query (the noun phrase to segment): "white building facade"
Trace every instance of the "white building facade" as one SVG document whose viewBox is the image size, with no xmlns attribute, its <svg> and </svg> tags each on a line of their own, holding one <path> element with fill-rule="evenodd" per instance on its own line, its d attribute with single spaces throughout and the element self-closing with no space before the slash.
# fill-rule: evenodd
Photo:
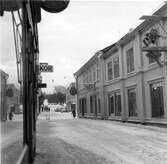
<svg viewBox="0 0 167 164">
<path fill-rule="evenodd" d="M 167 52 L 160 52 L 154 51 L 155 55 L 161 54 L 159 61 L 161 66 L 151 57 L 147 56 L 148 52 L 142 50 L 145 45 L 143 41 L 147 33 L 149 33 L 153 30 L 157 32 L 159 36 L 156 40 L 154 47 L 167 47 L 167 33 L 165 29 L 167 29 L 167 19 L 160 19 L 167 15 L 167 3 L 153 14 L 159 17 L 155 20 L 146 20 L 114 44 L 100 51 L 93 56 L 97 58 L 92 64 L 92 58 L 78 71 L 74 74 L 77 78 L 78 94 L 78 104 L 82 104 L 80 99 L 86 95 L 87 107 L 87 114 L 79 114 L 82 117 L 97 117 L 98 103 L 100 107 L 100 118 L 115 120 L 139 122 L 143 123 L 148 122 L 155 122 L 167 123 Z M 99 68 L 99 75 L 98 81 L 93 81 L 95 88 L 92 90 L 82 88 L 86 82 L 91 83 L 91 81 L 94 77 L 93 70 L 94 70 L 93 65 L 98 62 Z M 82 113 L 82 105 L 79 105 L 78 113 Z M 95 99 L 95 105 L 97 109 L 92 106 L 92 99 Z M 90 97 L 95 94 L 98 98 L 92 98 Z"/>
</svg>

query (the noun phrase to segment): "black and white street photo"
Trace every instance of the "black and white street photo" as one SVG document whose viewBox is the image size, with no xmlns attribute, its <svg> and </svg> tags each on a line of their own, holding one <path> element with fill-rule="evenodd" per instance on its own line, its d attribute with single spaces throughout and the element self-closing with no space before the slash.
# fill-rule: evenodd
<svg viewBox="0 0 167 164">
<path fill-rule="evenodd" d="M 167 164 L 167 2 L 162 0 L 59 0 L 0 0 L 0 110 L 1 114 L 0 129 L 0 164 Z"/>
</svg>

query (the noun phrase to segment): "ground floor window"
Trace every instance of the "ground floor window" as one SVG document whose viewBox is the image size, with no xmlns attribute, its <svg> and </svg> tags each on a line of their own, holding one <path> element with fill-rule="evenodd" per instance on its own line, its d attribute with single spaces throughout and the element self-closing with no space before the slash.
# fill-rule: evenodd
<svg viewBox="0 0 167 164">
<path fill-rule="evenodd" d="M 93 113 L 93 96 L 90 96 L 90 113 Z"/>
<path fill-rule="evenodd" d="M 157 83 L 155 84 L 151 84 L 150 87 L 151 91 L 151 95 L 152 111 L 152 117 L 159 117 L 164 118 L 164 104 L 163 91 L 163 87 L 162 83 Z"/>
<path fill-rule="evenodd" d="M 87 103 L 86 98 L 83 98 L 79 100 L 80 104 L 79 103 L 80 109 L 80 113 L 84 116 L 85 113 L 87 113 Z"/>
<path fill-rule="evenodd" d="M 114 112 L 114 95 L 112 94 L 113 95 L 109 95 L 108 102 L 109 111 L 109 115 L 113 114 Z"/>
<path fill-rule="evenodd" d="M 109 111 L 109 115 L 121 116 L 121 96 L 120 92 L 115 92 L 111 94 L 109 94 L 108 99 L 108 105 Z"/>
<path fill-rule="evenodd" d="M 92 95 L 91 97 L 90 95 L 90 113 L 95 113 L 93 114 L 97 115 L 97 96 L 96 95 Z"/>
<path fill-rule="evenodd" d="M 98 98 L 98 113 L 101 113 L 101 107 L 100 98 Z"/>
<path fill-rule="evenodd" d="M 137 115 L 137 110 L 136 95 L 136 89 L 134 88 L 132 89 L 128 89 L 128 102 L 129 112 L 129 116 L 133 116 L 136 117 Z"/>
<path fill-rule="evenodd" d="M 121 96 L 120 92 L 116 92 L 115 95 L 115 115 L 117 116 L 121 116 Z"/>
</svg>

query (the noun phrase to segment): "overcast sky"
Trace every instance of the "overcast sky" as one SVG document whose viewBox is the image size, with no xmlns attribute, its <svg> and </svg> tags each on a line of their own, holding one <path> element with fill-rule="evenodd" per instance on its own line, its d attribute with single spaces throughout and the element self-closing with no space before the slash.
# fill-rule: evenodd
<svg viewBox="0 0 167 164">
<path fill-rule="evenodd" d="M 40 62 L 46 62 L 49 64 L 54 66 L 54 73 L 42 73 L 43 81 L 47 83 L 47 92 L 51 92 L 53 90 L 53 86 L 58 85 L 63 85 L 67 86 L 69 83 L 74 81 L 73 73 L 74 73 L 98 51 L 112 44 L 117 41 L 131 29 L 141 22 L 139 19 L 142 15 L 147 15 L 151 14 L 162 5 L 163 0 L 146 0 L 144 1 L 140 0 L 132 1 L 97 0 L 88 1 L 84 0 L 71 0 L 67 9 L 60 13 L 56 14 L 49 13 L 42 10 L 42 21 L 38 24 L 39 30 Z M 0 51 L 1 59 L 0 68 L 9 74 L 8 83 L 17 83 L 16 63 L 13 38 L 11 18 L 10 14 L 5 13 L 5 17 L 0 17 L 0 33 L 1 37 L 0 42 Z"/>
</svg>

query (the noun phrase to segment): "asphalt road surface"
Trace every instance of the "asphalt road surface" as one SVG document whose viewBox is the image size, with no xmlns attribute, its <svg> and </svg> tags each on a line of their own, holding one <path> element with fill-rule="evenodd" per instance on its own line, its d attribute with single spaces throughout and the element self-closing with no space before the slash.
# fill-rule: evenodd
<svg viewBox="0 0 167 164">
<path fill-rule="evenodd" d="M 78 119 L 73 120 L 71 116 L 67 117 L 67 114 L 64 114 L 66 119 L 55 119 L 61 114 L 55 114 L 55 117 L 49 120 L 44 119 L 45 112 L 39 118 L 37 125 L 37 156 L 36 154 L 35 164 L 91 164 L 167 164 L 167 129 L 165 128 L 146 126 L 138 124 L 123 123 L 117 122 L 100 120 Z M 63 118 L 63 114 L 60 116 Z"/>
</svg>

